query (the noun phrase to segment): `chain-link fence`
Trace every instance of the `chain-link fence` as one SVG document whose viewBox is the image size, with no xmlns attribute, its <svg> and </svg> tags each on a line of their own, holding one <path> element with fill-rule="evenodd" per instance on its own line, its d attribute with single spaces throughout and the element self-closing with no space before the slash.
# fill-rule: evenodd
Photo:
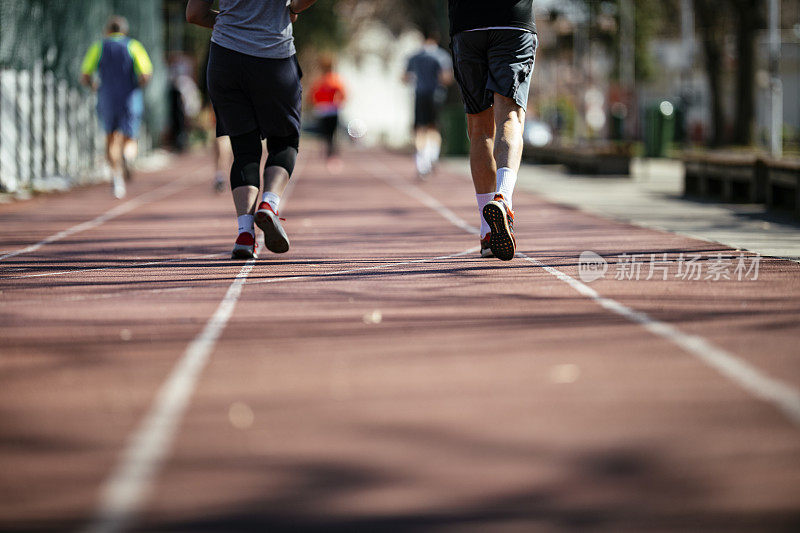
<svg viewBox="0 0 800 533">
<path fill-rule="evenodd" d="M 144 151 L 152 146 L 151 132 L 161 132 L 167 112 L 166 95 L 167 77 L 164 62 L 162 0 L 0 0 L 0 191 L 11 192 L 38 187 L 38 183 L 57 176 L 76 182 L 96 173 L 103 156 L 104 137 L 95 115 L 96 97 L 79 83 L 81 62 L 89 46 L 102 37 L 105 24 L 111 14 L 121 14 L 129 20 L 131 36 L 142 42 L 153 62 L 155 75 L 145 91 L 145 114 L 140 145 Z"/>
</svg>

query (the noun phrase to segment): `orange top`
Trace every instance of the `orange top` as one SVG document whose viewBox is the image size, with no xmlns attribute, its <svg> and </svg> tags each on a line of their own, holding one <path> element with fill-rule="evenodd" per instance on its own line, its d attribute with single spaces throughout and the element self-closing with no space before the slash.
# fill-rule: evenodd
<svg viewBox="0 0 800 533">
<path fill-rule="evenodd" d="M 321 106 L 326 107 L 333 106 L 337 107 L 344 102 L 346 95 L 344 84 L 338 74 L 334 72 L 330 72 L 321 76 L 312 86 L 311 91 L 312 101 L 315 106 Z"/>
</svg>

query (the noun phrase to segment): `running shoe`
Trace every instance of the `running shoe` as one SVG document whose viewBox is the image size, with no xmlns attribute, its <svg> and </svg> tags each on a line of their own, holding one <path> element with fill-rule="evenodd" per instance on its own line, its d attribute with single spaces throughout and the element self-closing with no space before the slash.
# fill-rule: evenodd
<svg viewBox="0 0 800 533">
<path fill-rule="evenodd" d="M 498 258 L 505 261 L 511 260 L 514 257 L 516 249 L 516 244 L 513 227 L 514 217 L 514 213 L 508 206 L 502 194 L 496 194 L 493 200 L 487 203 L 483 210 L 483 215 L 491 229 L 490 247 L 493 254 Z"/>
<path fill-rule="evenodd" d="M 491 233 L 487 233 L 485 237 L 480 240 L 480 254 L 482 258 L 487 258 L 494 257 L 490 246 L 491 240 Z"/>
<path fill-rule="evenodd" d="M 264 233 L 264 242 L 267 249 L 275 253 L 284 253 L 288 251 L 290 245 L 288 237 L 281 224 L 281 219 L 268 203 L 262 201 L 255 213 L 255 223 Z"/>
<path fill-rule="evenodd" d="M 247 259 L 256 258 L 256 242 L 254 236 L 246 231 L 241 233 L 240 233 L 235 242 L 231 257 L 233 259 Z"/>
</svg>

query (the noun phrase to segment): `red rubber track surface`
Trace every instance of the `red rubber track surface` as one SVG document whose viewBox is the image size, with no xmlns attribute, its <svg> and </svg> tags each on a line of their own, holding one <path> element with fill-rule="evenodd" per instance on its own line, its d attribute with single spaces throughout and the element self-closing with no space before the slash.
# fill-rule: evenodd
<svg viewBox="0 0 800 533">
<path fill-rule="evenodd" d="M 475 227 L 479 218 L 468 176 L 441 171 L 426 183 L 415 183 L 411 158 L 374 151 L 345 152 L 341 174 L 330 174 L 315 151 L 305 149 L 290 198 L 282 211 L 293 248 L 282 256 L 261 252 L 192 392 L 191 401 L 130 525 L 136 531 L 573 531 L 797 531 L 800 527 L 800 431 L 796 420 L 666 338 L 598 304 L 534 262 L 519 257 L 509 262 L 478 257 L 478 238 L 444 218 L 436 202 Z M 229 197 L 211 192 L 209 159 L 194 155 L 176 158 L 165 170 L 137 175 L 124 202 L 113 200 L 107 187 L 96 187 L 0 206 L 0 255 L 20 250 L 145 194 L 149 195 L 116 216 L 0 262 L 0 531 L 69 531 L 95 521 L 103 487 L 167 377 L 217 309 L 245 262 L 227 259 L 237 230 Z M 800 265 L 763 257 L 756 281 L 615 280 L 612 275 L 620 253 L 700 253 L 705 260 L 734 252 L 719 245 L 601 219 L 518 191 L 513 199 L 519 252 L 577 279 L 579 253 L 590 249 L 610 260 L 609 275 L 590 286 L 601 295 L 704 340 L 796 392 L 800 386 Z"/>
</svg>

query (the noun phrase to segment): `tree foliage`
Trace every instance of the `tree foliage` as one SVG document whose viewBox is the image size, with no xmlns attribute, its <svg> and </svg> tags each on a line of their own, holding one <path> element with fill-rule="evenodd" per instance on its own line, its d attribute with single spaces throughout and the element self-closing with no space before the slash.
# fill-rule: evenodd
<svg viewBox="0 0 800 533">
<path fill-rule="evenodd" d="M 334 50 L 345 44 L 347 36 L 346 24 L 335 2 L 328 0 L 320 0 L 311 8 L 302 13 L 294 26 L 295 45 L 300 53 L 311 48 L 319 50 Z"/>
</svg>

